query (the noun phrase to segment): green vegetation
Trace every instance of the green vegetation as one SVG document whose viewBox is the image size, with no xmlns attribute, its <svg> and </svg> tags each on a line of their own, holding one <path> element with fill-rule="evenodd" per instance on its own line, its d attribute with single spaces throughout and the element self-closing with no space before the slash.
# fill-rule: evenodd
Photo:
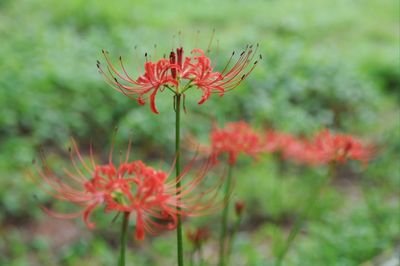
<svg viewBox="0 0 400 266">
<path fill-rule="evenodd" d="M 400 110 L 399 23 L 399 2 L 394 0 L 334 1 L 279 1 L 205 0 L 183 3 L 176 1 L 100 1 L 2 0 L 0 7 L 0 265 L 116 265 L 119 224 L 111 224 L 110 220 L 98 219 L 97 229 L 89 232 L 80 220 L 66 221 L 50 218 L 41 211 L 39 204 L 50 204 L 53 200 L 38 188 L 29 177 L 34 159 L 42 147 L 51 165 L 62 165 L 68 158 L 69 138 L 73 136 L 84 150 L 92 140 L 99 157 L 106 157 L 114 129 L 118 126 L 117 143 L 122 148 L 133 135 L 134 158 L 151 161 L 156 165 L 166 165 L 174 159 L 174 115 L 171 104 L 165 93 L 156 99 L 160 115 L 153 114 L 147 105 L 141 106 L 111 89 L 96 70 L 96 60 L 101 58 L 101 49 L 107 49 L 115 61 L 121 54 L 133 72 L 144 62 L 144 52 L 153 53 L 155 43 L 160 56 L 182 41 L 187 52 L 194 46 L 207 47 L 214 27 L 216 31 L 211 57 L 217 58 L 217 66 L 222 68 L 233 50 L 238 50 L 248 43 L 259 43 L 263 61 L 242 85 L 222 98 L 213 97 L 202 106 L 197 106 L 196 97 L 187 99 L 188 115 L 182 114 L 182 135 L 191 134 L 206 142 L 213 118 L 222 123 L 243 119 L 258 127 L 268 127 L 303 135 L 311 135 L 320 128 L 327 127 L 360 136 L 376 144 L 376 157 L 365 171 L 356 165 L 348 165 L 321 195 L 302 232 L 290 250 L 283 265 L 368 265 L 376 257 L 393 251 L 400 244 L 399 211 L 400 175 L 398 165 L 400 150 L 399 114 Z M 232 265 L 272 265 L 309 192 L 326 169 L 305 169 L 288 163 L 283 172 L 275 158 L 268 156 L 235 169 L 236 186 L 233 198 L 244 200 L 247 207 L 243 223 L 237 235 L 231 259 Z M 169 232 L 138 244 L 128 237 L 127 265 L 175 265 L 175 232 Z M 204 247 L 204 258 L 212 265 L 217 264 L 213 250 L 217 250 L 219 216 L 215 215 L 192 220 L 190 224 L 210 224 L 213 238 Z M 180 30 L 183 36 L 173 38 Z"/>
</svg>

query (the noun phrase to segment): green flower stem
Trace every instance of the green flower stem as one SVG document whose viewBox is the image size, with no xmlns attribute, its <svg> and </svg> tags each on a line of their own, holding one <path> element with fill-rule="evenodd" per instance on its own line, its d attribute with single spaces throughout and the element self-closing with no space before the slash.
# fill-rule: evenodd
<svg viewBox="0 0 400 266">
<path fill-rule="evenodd" d="M 192 248 L 194 249 L 190 252 L 190 266 L 194 266 L 194 255 L 195 257 L 196 248 Z"/>
<path fill-rule="evenodd" d="M 226 258 L 226 264 L 229 265 L 229 262 L 230 256 L 232 252 L 233 243 L 240 226 L 242 219 L 242 214 L 239 216 L 238 216 L 233 228 L 231 236 L 228 243 L 228 246 Z"/>
<path fill-rule="evenodd" d="M 180 122 L 181 102 L 181 98 L 182 94 L 176 92 L 175 96 L 175 112 L 176 116 L 175 123 L 176 128 L 175 129 L 175 143 L 176 161 L 175 165 L 176 169 L 176 195 L 180 194 L 181 181 L 179 180 L 180 172 Z M 177 250 L 178 262 L 178 266 L 184 266 L 183 257 L 183 251 L 182 228 L 180 211 L 181 209 L 178 203 L 177 209 L 178 213 L 177 218 L 178 221 L 177 226 Z"/>
<path fill-rule="evenodd" d="M 199 252 L 199 262 L 200 266 L 203 266 L 205 262 L 204 259 L 203 252 L 203 248 L 201 244 L 200 244 L 198 252 Z"/>
<path fill-rule="evenodd" d="M 282 265 L 283 260 L 285 257 L 298 233 L 303 225 L 303 224 L 308 217 L 316 202 L 319 196 L 321 191 L 325 186 L 328 181 L 333 177 L 335 166 L 333 162 L 329 166 L 329 170 L 327 175 L 323 176 L 320 181 L 320 183 L 315 186 L 302 212 L 291 229 L 291 230 L 287 239 L 284 246 L 278 255 L 275 266 L 279 266 Z"/>
<path fill-rule="evenodd" d="M 225 266 L 225 244 L 226 240 L 227 230 L 229 203 L 229 193 L 232 180 L 232 175 L 233 167 L 234 166 L 229 164 L 228 169 L 228 173 L 227 180 L 225 186 L 224 207 L 221 222 L 221 231 L 219 243 L 219 266 Z"/>
<path fill-rule="evenodd" d="M 129 213 L 127 212 L 125 212 L 123 218 L 121 231 L 120 240 L 120 255 L 119 259 L 118 266 L 125 266 L 125 254 L 127 238 L 127 230 L 129 219 Z"/>
</svg>

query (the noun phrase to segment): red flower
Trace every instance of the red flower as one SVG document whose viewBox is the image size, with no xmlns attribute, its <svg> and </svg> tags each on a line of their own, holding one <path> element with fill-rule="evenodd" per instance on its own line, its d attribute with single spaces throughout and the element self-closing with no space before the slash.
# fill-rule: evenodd
<svg viewBox="0 0 400 266">
<path fill-rule="evenodd" d="M 266 133 L 265 140 L 265 152 L 279 153 L 282 159 L 291 160 L 300 163 L 315 165 L 328 163 L 334 161 L 342 163 L 346 162 L 349 159 L 358 160 L 364 163 L 367 163 L 371 156 L 371 148 L 364 145 L 357 139 L 349 135 L 344 135 L 342 134 L 332 135 L 328 130 L 320 131 L 313 140 L 298 138 L 289 134 L 270 130 Z"/>
<path fill-rule="evenodd" d="M 366 165 L 372 156 L 372 151 L 371 147 L 364 145 L 361 141 L 354 137 L 350 135 L 340 134 L 332 135 L 328 130 L 324 130 L 317 134 L 314 144 L 317 150 L 318 160 L 322 162 L 335 162 L 344 163 L 348 160 L 356 160 L 360 161 Z"/>
<path fill-rule="evenodd" d="M 232 165 L 236 163 L 238 156 L 242 153 L 250 156 L 255 157 L 261 152 L 263 151 L 263 144 L 261 136 L 255 131 L 246 123 L 246 122 L 243 121 L 239 122 L 229 123 L 223 128 L 216 128 L 212 131 L 210 135 L 211 143 L 211 157 L 214 163 L 218 162 L 218 157 L 224 154 L 228 154 L 228 163 Z"/>
<path fill-rule="evenodd" d="M 218 93 L 221 97 L 226 92 L 231 90 L 239 85 L 252 71 L 256 65 L 258 61 L 253 61 L 256 50 L 252 46 L 248 46 L 240 55 L 235 64 L 230 67 L 234 52 L 222 72 L 213 71 L 211 64 L 211 59 L 207 57 L 201 49 L 196 49 L 192 50 L 193 57 L 184 57 L 184 52 L 182 47 L 171 52 L 169 59 L 161 59 L 155 62 L 146 61 L 144 69 L 144 74 L 135 79 L 128 74 L 120 56 L 119 61 L 121 72 L 113 65 L 106 52 L 102 50 L 107 63 L 107 73 L 103 70 L 99 61 L 97 61 L 97 66 L 99 70 L 103 75 L 108 83 L 116 89 L 131 98 L 137 100 L 139 104 L 144 104 L 146 99 L 150 99 L 151 110 L 155 113 L 158 113 L 155 103 L 155 97 L 158 91 L 161 91 L 167 88 L 177 94 L 184 94 L 186 91 L 194 86 L 202 90 L 203 94 L 199 104 L 203 103 L 209 98 L 212 93 Z"/>
<path fill-rule="evenodd" d="M 174 80 L 169 73 L 171 67 L 177 67 L 169 63 L 171 62 L 163 58 L 155 63 L 151 62 L 146 62 L 144 66 L 146 72 L 141 76 L 140 76 L 135 80 L 129 76 L 123 64 L 121 56 L 119 59 L 123 74 L 118 71 L 113 65 L 108 57 L 106 52 L 103 49 L 103 53 L 108 65 L 108 71 L 110 75 L 106 74 L 101 67 L 99 61 L 96 63 L 99 70 L 103 75 L 108 83 L 127 96 L 138 101 L 139 104 L 144 105 L 146 97 L 150 98 L 151 109 L 154 113 L 158 113 L 155 104 L 155 98 L 157 91 L 167 85 L 177 86 L 178 84 L 175 78 Z M 126 83 L 131 85 L 125 85 L 120 82 L 117 77 Z"/>
<path fill-rule="evenodd" d="M 196 62 L 194 70 L 195 74 L 193 80 L 193 84 L 203 91 L 203 95 L 201 99 L 198 103 L 201 104 L 205 102 L 209 98 L 212 93 L 216 93 L 222 96 L 227 92 L 235 88 L 250 74 L 259 61 L 253 61 L 258 45 L 255 51 L 252 46 L 247 46 L 245 50 L 240 55 L 235 64 L 229 68 L 229 66 L 235 53 L 233 53 L 230 59 L 224 68 L 222 72 L 214 72 L 211 66 L 211 60 L 205 56 L 203 51 L 200 49 L 195 49 L 191 52 L 199 55 L 193 58 Z M 251 65 L 250 69 L 247 68 Z"/>
<path fill-rule="evenodd" d="M 203 215 L 219 207 L 213 203 L 217 193 L 218 186 L 213 187 L 202 193 L 194 193 L 196 189 L 208 171 L 209 165 L 205 166 L 201 173 L 189 182 L 182 185 L 176 196 L 176 178 L 168 182 L 168 174 L 164 172 L 145 165 L 142 161 L 128 162 L 129 148 L 124 162 L 120 161 L 119 166 L 114 165 L 110 154 L 109 163 L 101 165 L 96 164 L 91 151 L 90 163 L 86 162 L 79 151 L 75 142 L 73 142 L 73 151 L 71 155 L 73 170 L 64 169 L 62 176 L 53 174 L 46 165 L 39 173 L 45 183 L 41 183 L 42 188 L 55 198 L 63 201 L 67 201 L 75 204 L 81 209 L 75 213 L 63 214 L 44 208 L 48 214 L 61 218 L 74 218 L 82 215 L 87 227 L 91 229 L 96 226 L 89 218 L 92 212 L 102 205 L 105 213 L 114 212 L 127 214 L 135 219 L 136 228 L 135 239 L 144 239 L 146 232 L 154 234 L 162 230 L 173 230 L 177 224 L 177 215 L 179 214 L 185 217 Z M 178 177 L 179 181 L 188 173 L 190 166 Z"/>
</svg>

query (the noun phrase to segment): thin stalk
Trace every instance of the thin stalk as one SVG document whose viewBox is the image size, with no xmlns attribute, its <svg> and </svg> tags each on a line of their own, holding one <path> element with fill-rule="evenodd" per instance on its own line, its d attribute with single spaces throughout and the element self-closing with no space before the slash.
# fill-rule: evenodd
<svg viewBox="0 0 400 266">
<path fill-rule="evenodd" d="M 221 222 L 221 231 L 219 243 L 219 266 L 225 266 L 225 241 L 227 233 L 227 229 L 229 204 L 229 193 L 232 180 L 232 177 L 233 165 L 229 164 L 228 169 L 228 173 L 227 180 L 225 186 L 224 207 Z"/>
<path fill-rule="evenodd" d="M 177 93 L 176 92 L 175 96 L 175 112 L 176 116 L 175 121 L 175 142 L 176 162 L 175 166 L 176 168 L 176 195 L 180 194 L 181 181 L 179 180 L 180 172 L 180 124 L 181 94 Z M 180 211 L 181 209 L 178 202 L 177 211 L 178 213 L 177 218 L 178 222 L 177 225 L 177 250 L 178 262 L 178 266 L 184 266 L 183 257 L 183 251 L 182 228 Z"/>
<path fill-rule="evenodd" d="M 194 257 L 196 250 L 196 248 L 192 248 L 194 249 L 190 252 L 190 266 L 194 266 Z"/>
<path fill-rule="evenodd" d="M 278 266 L 282 265 L 282 263 L 294 240 L 298 234 L 303 225 L 303 224 L 308 217 L 316 202 L 319 196 L 321 191 L 325 186 L 326 183 L 333 177 L 334 173 L 334 168 L 335 166 L 332 162 L 329 166 L 328 174 L 321 179 L 320 183 L 315 186 L 302 212 L 291 229 L 291 230 L 283 248 L 278 255 L 275 265 Z"/>
<path fill-rule="evenodd" d="M 200 266 L 203 266 L 204 265 L 204 261 L 203 252 L 202 246 L 200 243 L 198 251 L 199 253 L 199 262 Z"/>
<path fill-rule="evenodd" d="M 118 266 L 125 266 L 125 254 L 127 238 L 127 230 L 129 218 L 129 213 L 127 212 L 125 212 L 123 218 L 121 230 L 120 241 L 120 255 L 119 259 Z"/>
<path fill-rule="evenodd" d="M 240 226 L 242 218 L 241 214 L 237 219 L 234 225 L 230 239 L 228 243 L 228 246 L 226 258 L 226 264 L 229 265 L 230 256 L 232 252 L 233 244 L 235 238 Z"/>
</svg>

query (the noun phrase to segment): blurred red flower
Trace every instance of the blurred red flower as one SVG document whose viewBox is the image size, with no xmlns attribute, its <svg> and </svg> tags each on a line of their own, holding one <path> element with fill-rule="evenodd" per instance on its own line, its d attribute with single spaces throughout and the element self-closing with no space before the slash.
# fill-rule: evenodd
<svg viewBox="0 0 400 266">
<path fill-rule="evenodd" d="M 329 130 L 323 130 L 316 135 L 314 142 L 318 159 L 321 163 L 326 163 L 333 162 L 344 163 L 350 160 L 356 160 L 361 162 L 367 164 L 373 155 L 372 147 L 364 144 L 358 139 L 350 135 L 340 134 L 331 134 Z"/>
<path fill-rule="evenodd" d="M 348 159 L 360 161 L 365 164 L 369 161 L 372 155 L 372 150 L 370 146 L 365 145 L 359 140 L 353 136 L 341 134 L 331 134 L 328 130 L 324 130 L 316 134 L 314 138 L 310 140 L 304 138 L 300 138 L 289 134 L 272 130 L 266 131 L 265 140 L 265 144 L 264 148 L 266 152 L 279 154 L 281 159 L 293 161 L 299 163 L 313 165 L 324 164 L 335 161 L 341 163 L 345 163 Z"/>
<path fill-rule="evenodd" d="M 252 129 L 250 125 L 243 121 L 225 124 L 227 125 L 223 128 L 219 128 L 215 127 L 210 134 L 211 146 L 209 149 L 211 153 L 211 158 L 214 163 L 218 162 L 218 157 L 224 154 L 228 155 L 228 163 L 232 165 L 236 163 L 238 156 L 243 153 L 250 156 L 255 157 L 260 154 L 263 150 L 264 145 L 263 140 L 259 133 Z"/>
</svg>

